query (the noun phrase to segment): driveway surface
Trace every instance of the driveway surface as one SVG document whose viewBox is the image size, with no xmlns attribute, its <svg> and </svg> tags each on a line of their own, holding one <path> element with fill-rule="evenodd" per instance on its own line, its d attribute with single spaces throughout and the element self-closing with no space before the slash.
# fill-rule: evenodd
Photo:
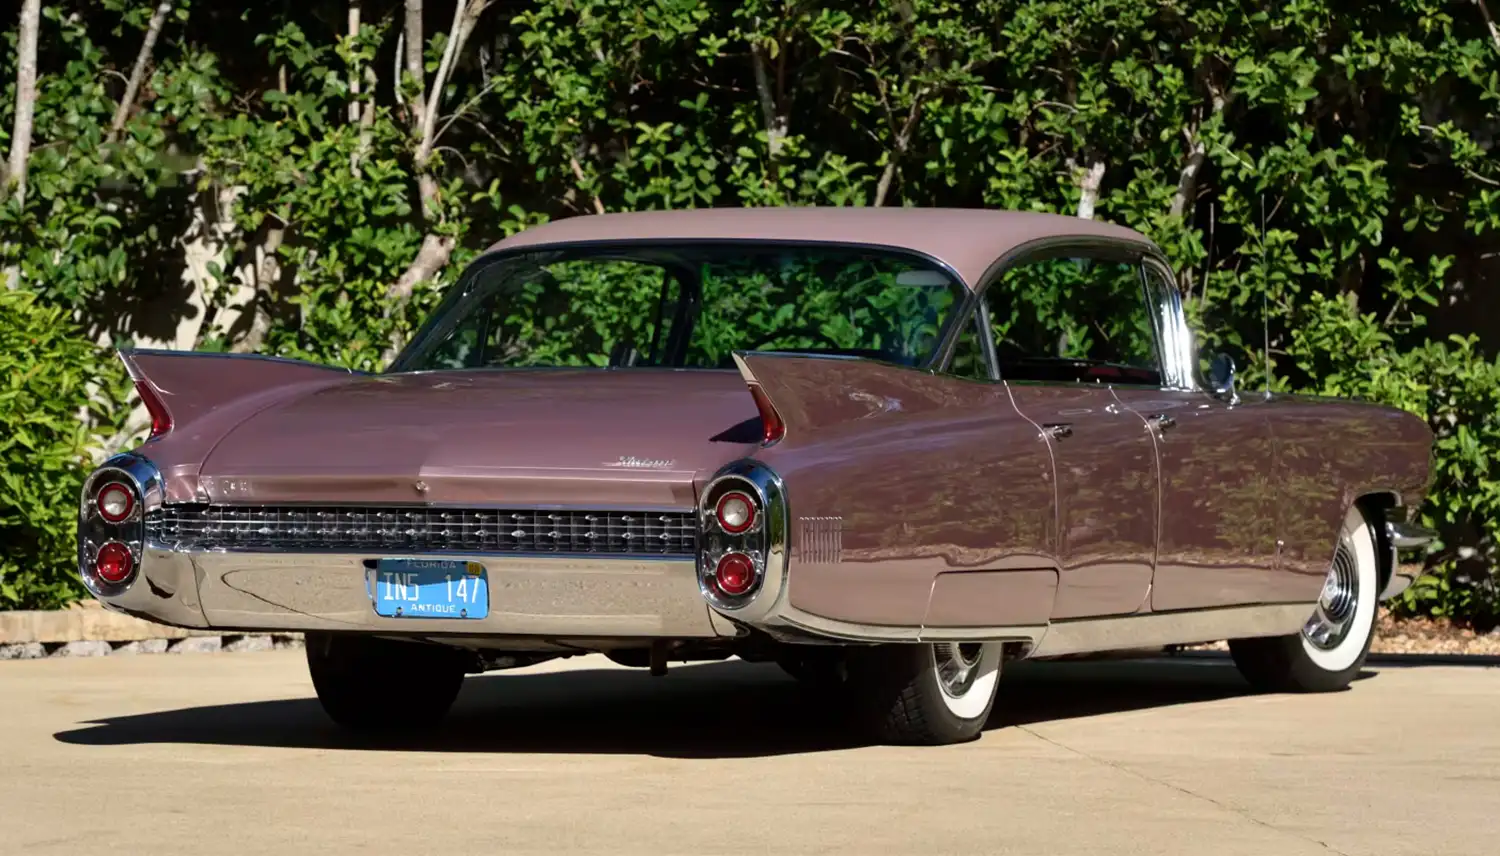
<svg viewBox="0 0 1500 856">
<path fill-rule="evenodd" d="M 1021 664 L 1004 676 L 1002 706 L 981 741 L 938 749 L 860 746 L 776 667 L 730 662 L 675 667 L 662 679 L 591 657 L 469 679 L 445 731 L 393 744 L 366 745 L 342 736 L 321 716 L 298 650 L 266 653 L 121 657 L 0 663 L 0 853 L 33 854 L 565 854 L 984 854 L 1441 854 L 1493 852 L 1500 823 L 1500 669 L 1468 665 L 1373 668 L 1347 692 L 1321 696 L 1250 696 L 1226 659 Z"/>
</svg>

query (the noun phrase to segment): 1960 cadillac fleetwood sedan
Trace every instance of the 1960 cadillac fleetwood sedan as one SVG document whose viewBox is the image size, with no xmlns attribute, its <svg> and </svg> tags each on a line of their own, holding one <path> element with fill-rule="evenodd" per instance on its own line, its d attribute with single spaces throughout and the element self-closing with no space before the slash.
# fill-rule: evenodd
<svg viewBox="0 0 1500 856">
<path fill-rule="evenodd" d="M 1427 488 L 1432 434 L 1420 418 L 1375 405 L 1236 390 L 1230 359 L 1199 360 L 1172 273 L 1157 246 L 1128 229 L 1062 216 L 989 210 L 729 209 L 577 217 L 533 228 L 500 242 L 471 265 L 388 371 L 368 375 L 282 359 L 136 350 L 121 355 L 153 420 L 150 439 L 90 475 L 79 508 L 79 566 L 85 584 L 108 607 L 170 625 L 231 631 L 305 631 L 312 682 L 328 715 L 349 728 L 412 727 L 440 722 L 468 674 L 593 651 L 661 674 L 668 662 L 738 657 L 772 662 L 841 699 L 877 740 L 946 744 L 975 737 L 991 711 L 1005 661 L 1226 639 L 1245 678 L 1261 689 L 1320 692 L 1345 687 L 1367 656 L 1378 602 L 1408 585 L 1395 555 L 1432 537 L 1407 519 Z"/>
</svg>

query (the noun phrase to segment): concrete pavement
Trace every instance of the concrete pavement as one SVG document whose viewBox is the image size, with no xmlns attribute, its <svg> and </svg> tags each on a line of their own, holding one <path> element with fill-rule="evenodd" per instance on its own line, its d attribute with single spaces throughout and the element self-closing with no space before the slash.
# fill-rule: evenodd
<svg viewBox="0 0 1500 856">
<path fill-rule="evenodd" d="M 0 663 L 0 854 L 469 854 L 1061 854 L 1445 854 L 1490 852 L 1500 827 L 1500 669 L 1469 666 L 1373 669 L 1348 692 L 1314 697 L 1251 696 L 1226 660 L 1024 664 L 1005 675 L 1002 707 L 980 742 L 936 749 L 859 746 L 776 668 L 737 662 L 677 667 L 662 680 L 591 657 L 470 679 L 444 732 L 394 744 L 362 745 L 333 730 L 312 698 L 300 651 Z"/>
</svg>

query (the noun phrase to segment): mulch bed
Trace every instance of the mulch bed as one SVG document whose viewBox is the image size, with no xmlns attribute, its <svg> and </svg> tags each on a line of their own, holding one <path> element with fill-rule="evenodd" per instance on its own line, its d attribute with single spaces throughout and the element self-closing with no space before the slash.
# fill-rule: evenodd
<svg viewBox="0 0 1500 856">
<path fill-rule="evenodd" d="M 1383 611 L 1377 619 L 1377 635 L 1372 644 L 1372 652 L 1384 654 L 1431 654 L 1500 655 L 1500 627 L 1483 633 L 1442 619 L 1420 618 L 1395 618 Z"/>
<path fill-rule="evenodd" d="M 1500 656 L 1500 628 L 1483 632 L 1442 619 L 1424 618 L 1398 618 L 1383 609 L 1377 619 L 1377 633 L 1370 650 L 1375 654 L 1452 655 L 1467 655 Z M 1189 647 L 1185 650 L 1228 650 L 1224 641 Z"/>
</svg>

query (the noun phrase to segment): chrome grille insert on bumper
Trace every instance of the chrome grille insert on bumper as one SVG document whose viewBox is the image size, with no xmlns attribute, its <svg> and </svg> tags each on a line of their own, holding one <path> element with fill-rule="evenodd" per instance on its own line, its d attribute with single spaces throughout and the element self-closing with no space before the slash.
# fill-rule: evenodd
<svg viewBox="0 0 1500 856">
<path fill-rule="evenodd" d="M 365 552 L 370 550 L 411 552 L 617 554 L 688 556 L 695 554 L 696 524 L 694 511 L 621 511 L 439 508 L 424 507 L 167 505 L 147 515 L 147 540 L 171 550 L 202 551 L 210 550 L 323 551 Z"/>
</svg>

